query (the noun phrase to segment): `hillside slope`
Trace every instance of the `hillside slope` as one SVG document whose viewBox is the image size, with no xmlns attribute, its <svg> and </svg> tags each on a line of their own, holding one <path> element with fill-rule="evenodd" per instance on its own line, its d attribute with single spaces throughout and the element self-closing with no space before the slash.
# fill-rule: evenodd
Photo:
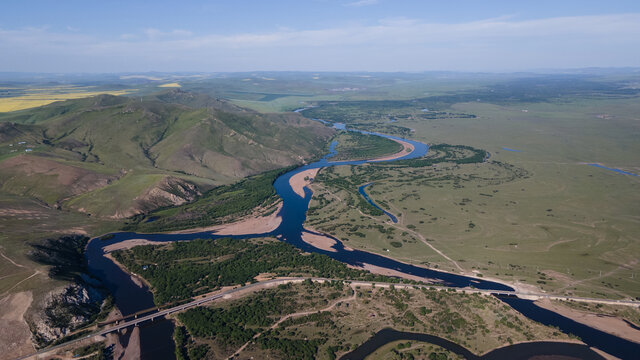
<svg viewBox="0 0 640 360">
<path fill-rule="evenodd" d="M 34 198 L 50 206 L 65 207 L 104 217 L 127 217 L 163 206 L 176 205 L 191 201 L 200 193 L 216 185 L 232 182 L 243 177 L 304 162 L 320 153 L 332 130 L 305 119 L 297 114 L 262 114 L 233 105 L 221 100 L 177 90 L 172 90 L 161 94 L 141 99 L 105 95 L 56 103 L 39 108 L 0 115 L 0 191 L 16 195 Z"/>
</svg>

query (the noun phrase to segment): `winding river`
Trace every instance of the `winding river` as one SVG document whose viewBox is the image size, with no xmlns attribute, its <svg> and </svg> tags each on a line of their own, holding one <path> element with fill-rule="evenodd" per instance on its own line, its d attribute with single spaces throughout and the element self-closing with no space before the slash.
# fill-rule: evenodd
<svg viewBox="0 0 640 360">
<path fill-rule="evenodd" d="M 332 237 L 337 242 L 333 247 L 335 251 L 326 251 L 313 247 L 302 240 L 302 234 L 312 193 L 308 188 L 304 188 L 305 198 L 298 197 L 289 184 L 290 178 L 296 174 L 306 170 L 331 166 L 365 164 L 368 160 L 331 162 L 331 158 L 335 153 L 336 142 L 332 142 L 328 155 L 318 161 L 301 167 L 282 175 L 275 180 L 274 185 L 277 194 L 282 198 L 283 206 L 279 214 L 283 218 L 280 226 L 272 232 L 239 236 L 234 238 L 244 238 L 274 236 L 307 252 L 320 253 L 347 264 L 357 266 L 369 264 L 421 277 L 452 287 L 470 287 L 493 290 L 514 290 L 509 286 L 499 283 L 425 268 L 407 264 L 373 253 L 345 248 L 342 242 Z M 91 239 L 87 247 L 86 254 L 90 270 L 94 276 L 102 280 L 112 293 L 116 304 L 124 315 L 132 314 L 154 306 L 152 294 L 147 287 L 135 284 L 130 275 L 121 269 L 105 256 L 103 248 L 112 244 L 132 239 L 144 239 L 156 242 L 181 241 L 203 238 L 217 238 L 230 236 L 213 235 L 209 232 L 186 234 L 141 234 L 130 232 L 119 232 L 108 240 Z M 547 325 L 556 326 L 565 333 L 571 333 L 580 337 L 589 346 L 597 347 L 613 355 L 623 359 L 633 358 L 640 353 L 640 345 L 586 326 L 539 307 L 531 301 L 514 298 L 499 298 L 529 318 Z M 172 335 L 173 327 L 172 322 L 166 320 L 147 323 L 139 328 L 142 358 L 155 359 L 174 358 Z M 371 134 L 407 142 L 414 146 L 413 151 L 399 158 L 390 161 L 422 157 L 428 152 L 428 146 L 420 142 L 377 133 L 358 131 L 367 134 Z M 121 335 L 121 341 L 127 343 L 129 334 Z M 338 124 L 335 128 L 344 129 L 344 124 Z"/>
</svg>

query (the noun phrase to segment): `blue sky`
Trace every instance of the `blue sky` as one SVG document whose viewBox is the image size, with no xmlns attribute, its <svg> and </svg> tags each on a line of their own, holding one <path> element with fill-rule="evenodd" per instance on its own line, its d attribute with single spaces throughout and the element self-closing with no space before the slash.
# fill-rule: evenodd
<svg viewBox="0 0 640 360">
<path fill-rule="evenodd" d="M 640 66 L 640 1 L 480 1 L 327 0 L 263 1 L 56 1 L 4 0 L 0 12 L 0 71 L 61 72 L 220 71 L 292 70 L 313 71 L 417 71 L 440 70 L 477 71 L 512 71 L 560 68 Z"/>
</svg>

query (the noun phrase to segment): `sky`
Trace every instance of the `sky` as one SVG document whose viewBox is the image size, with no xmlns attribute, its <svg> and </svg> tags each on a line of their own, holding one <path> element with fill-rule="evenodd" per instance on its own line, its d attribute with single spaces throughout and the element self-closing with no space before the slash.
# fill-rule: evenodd
<svg viewBox="0 0 640 360">
<path fill-rule="evenodd" d="M 150 72 L 325 71 L 477 71 L 502 72 L 595 67 L 640 67 L 640 1 L 542 0 L 533 1 L 451 0 L 274 0 L 182 1 L 2 0 L 0 7 L 0 72 L 99 73 L 122 72 Z"/>
</svg>

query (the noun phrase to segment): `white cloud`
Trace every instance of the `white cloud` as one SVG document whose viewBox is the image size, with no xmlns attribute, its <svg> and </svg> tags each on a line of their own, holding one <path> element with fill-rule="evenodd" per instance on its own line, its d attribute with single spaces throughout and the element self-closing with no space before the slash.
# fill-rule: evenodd
<svg viewBox="0 0 640 360">
<path fill-rule="evenodd" d="M 311 30 L 297 30 L 284 27 L 272 32 L 226 34 L 197 34 L 181 29 L 174 30 L 146 29 L 137 34 L 125 34 L 108 40 L 75 32 L 56 32 L 46 28 L 28 28 L 16 30 L 0 30 L 0 68 L 6 71 L 120 71 L 161 70 L 228 71 L 251 70 L 401 70 L 414 71 L 435 69 L 450 70 L 515 70 L 539 67 L 640 66 L 640 14 L 564 17 L 518 21 L 509 16 L 470 22 L 449 24 L 429 23 L 407 18 L 384 19 L 373 25 L 357 25 Z"/>
</svg>

